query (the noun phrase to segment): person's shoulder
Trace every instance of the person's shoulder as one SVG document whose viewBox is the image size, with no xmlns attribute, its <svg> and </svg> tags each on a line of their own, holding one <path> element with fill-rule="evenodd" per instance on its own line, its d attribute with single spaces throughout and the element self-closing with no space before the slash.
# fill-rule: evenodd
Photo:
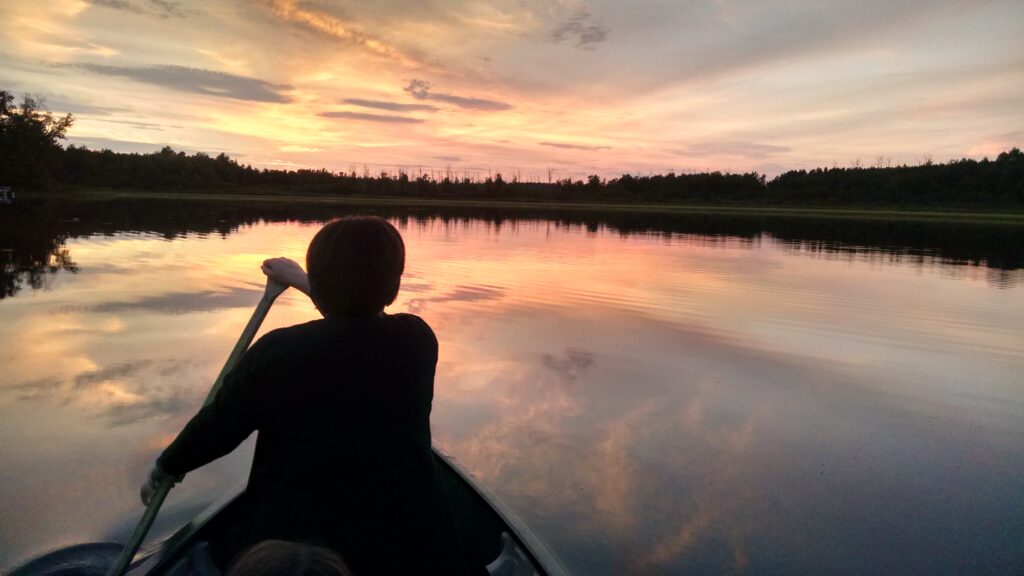
<svg viewBox="0 0 1024 576">
<path fill-rule="evenodd" d="M 394 314 L 388 314 L 386 317 L 392 321 L 411 328 L 426 330 L 433 332 L 432 330 L 427 322 L 419 316 L 411 313 L 396 313 Z"/>
<path fill-rule="evenodd" d="M 257 340 L 251 349 L 270 354 L 294 347 L 323 331 L 325 327 L 323 319 L 319 319 L 303 323 L 275 329 L 270 331 Z"/>
<path fill-rule="evenodd" d="M 325 319 L 321 318 L 306 322 L 276 329 L 270 331 L 264 336 L 275 339 L 284 340 L 293 338 L 297 338 L 317 333 L 326 329 Z"/>
<path fill-rule="evenodd" d="M 433 347 L 437 347 L 437 339 L 435 333 L 426 321 L 417 315 L 408 313 L 389 314 L 387 318 L 394 323 L 406 330 L 413 333 L 429 342 Z"/>
</svg>

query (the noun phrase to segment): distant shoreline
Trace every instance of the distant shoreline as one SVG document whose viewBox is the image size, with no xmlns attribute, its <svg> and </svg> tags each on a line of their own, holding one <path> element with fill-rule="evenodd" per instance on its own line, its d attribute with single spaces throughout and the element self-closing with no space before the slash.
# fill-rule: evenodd
<svg viewBox="0 0 1024 576">
<path fill-rule="evenodd" d="M 44 192 L 38 191 L 22 191 L 18 198 L 29 200 L 44 200 L 71 199 L 79 201 L 107 201 L 122 198 L 197 201 L 211 200 L 226 201 L 291 202 L 348 205 L 370 205 L 424 207 L 445 207 L 509 209 L 535 209 L 601 212 L 626 212 L 672 214 L 731 214 L 752 216 L 846 219 L 937 221 L 1024 225 L 1024 211 L 987 212 L 979 207 L 938 207 L 851 206 L 835 207 L 813 206 L 788 206 L 753 204 L 733 204 L 631 203 L 518 200 L 489 200 L 399 197 L 367 197 L 298 193 L 283 189 L 272 191 L 264 189 L 240 189 L 203 192 L 156 191 L 124 189 L 82 189 Z"/>
</svg>

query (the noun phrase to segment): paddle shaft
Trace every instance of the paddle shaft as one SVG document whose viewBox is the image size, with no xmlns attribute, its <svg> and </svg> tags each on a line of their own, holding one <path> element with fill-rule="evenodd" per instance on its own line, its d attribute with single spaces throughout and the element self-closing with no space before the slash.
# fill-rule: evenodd
<svg viewBox="0 0 1024 576">
<path fill-rule="evenodd" d="M 277 283 L 268 278 L 264 293 L 206 398 L 203 405 L 209 404 L 215 397 L 221 386 L 226 375 L 232 370 L 253 340 L 274 301 L 287 287 Z M 168 476 L 159 482 L 150 502 L 127 544 L 106 576 L 122 576 L 148 533 L 163 503 L 176 480 Z"/>
</svg>

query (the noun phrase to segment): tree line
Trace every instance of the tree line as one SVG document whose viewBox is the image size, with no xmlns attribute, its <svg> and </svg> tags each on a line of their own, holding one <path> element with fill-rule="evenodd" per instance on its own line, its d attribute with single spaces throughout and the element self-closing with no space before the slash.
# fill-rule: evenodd
<svg viewBox="0 0 1024 576">
<path fill-rule="evenodd" d="M 550 182 L 521 181 L 517 176 L 507 180 L 501 173 L 483 179 L 460 177 L 450 171 L 412 175 L 404 171 L 374 174 L 320 170 L 269 170 L 242 164 L 224 154 L 213 156 L 200 152 L 189 154 L 166 147 L 153 153 L 122 153 L 61 144 L 74 120 L 71 114 L 59 117 L 43 109 L 38 100 L 27 96 L 17 106 L 11 93 L 0 91 L 0 185 L 39 189 L 87 187 L 203 191 L 259 190 L 265 193 L 302 193 L 374 198 L 403 197 L 450 199 L 587 202 L 798 205 L 817 206 L 1024 207 L 1024 153 L 1015 147 L 992 160 L 965 159 L 912 166 L 839 167 L 789 171 L 769 180 L 764 174 L 712 172 L 642 176 L 625 175 L 605 180 L 594 174 L 585 180 L 568 178 Z"/>
</svg>

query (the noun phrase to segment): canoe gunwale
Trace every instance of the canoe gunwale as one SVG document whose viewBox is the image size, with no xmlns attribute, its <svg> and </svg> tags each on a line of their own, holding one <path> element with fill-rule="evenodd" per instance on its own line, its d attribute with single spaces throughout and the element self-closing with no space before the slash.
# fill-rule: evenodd
<svg viewBox="0 0 1024 576">
<path fill-rule="evenodd" d="M 452 457 L 435 448 L 433 450 L 437 459 L 446 465 L 481 498 L 501 519 L 509 528 L 510 535 L 521 543 L 523 548 L 528 552 L 537 566 L 548 576 L 570 576 L 570 574 L 556 555 L 539 537 L 513 508 L 486 486 L 474 478 L 457 464 Z"/>
</svg>

